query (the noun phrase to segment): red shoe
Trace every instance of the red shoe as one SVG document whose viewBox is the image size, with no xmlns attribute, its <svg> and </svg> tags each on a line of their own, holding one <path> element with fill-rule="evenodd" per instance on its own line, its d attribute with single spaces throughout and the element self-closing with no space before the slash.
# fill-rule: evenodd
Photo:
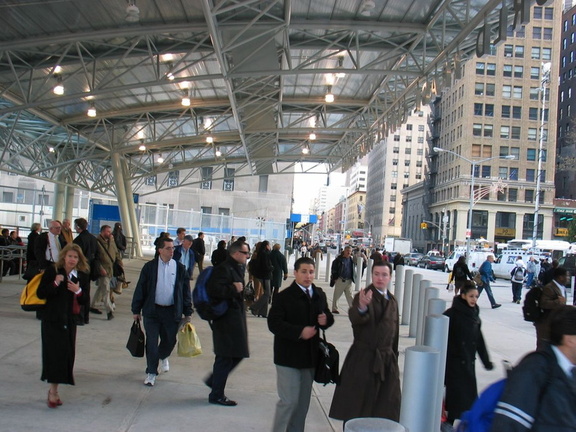
<svg viewBox="0 0 576 432">
<path fill-rule="evenodd" d="M 55 408 L 58 406 L 59 398 L 58 401 L 53 401 L 50 399 L 51 393 L 49 389 L 48 393 L 47 402 L 47 406 L 50 408 Z M 61 401 L 60 404 L 61 406 Z"/>
</svg>

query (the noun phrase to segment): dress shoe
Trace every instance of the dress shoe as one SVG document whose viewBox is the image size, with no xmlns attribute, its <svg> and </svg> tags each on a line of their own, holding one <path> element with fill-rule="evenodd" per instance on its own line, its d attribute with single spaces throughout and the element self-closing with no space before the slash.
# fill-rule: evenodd
<svg viewBox="0 0 576 432">
<path fill-rule="evenodd" d="M 237 402 L 229 399 L 225 396 L 224 397 L 219 399 L 209 400 L 209 403 L 214 404 L 218 404 L 224 406 L 236 406 L 237 404 Z"/>
<path fill-rule="evenodd" d="M 337 310 L 333 310 L 332 313 L 335 314 L 339 314 L 339 311 Z"/>
<path fill-rule="evenodd" d="M 89 308 L 89 311 L 92 313 L 99 315 L 103 314 L 102 313 L 101 311 L 95 308 L 91 308 L 93 307 Z"/>
<path fill-rule="evenodd" d="M 108 312 L 107 315 L 107 320 L 111 320 L 115 317 L 114 316 L 112 312 Z"/>
<path fill-rule="evenodd" d="M 492 309 L 496 309 L 502 306 L 500 305 L 502 304 L 494 304 L 493 306 L 492 304 Z"/>
<path fill-rule="evenodd" d="M 55 408 L 60 405 L 62 405 L 62 403 L 59 398 L 60 397 L 55 397 L 53 393 L 52 394 L 50 390 L 48 391 L 47 402 L 47 406 L 50 408 Z"/>
</svg>

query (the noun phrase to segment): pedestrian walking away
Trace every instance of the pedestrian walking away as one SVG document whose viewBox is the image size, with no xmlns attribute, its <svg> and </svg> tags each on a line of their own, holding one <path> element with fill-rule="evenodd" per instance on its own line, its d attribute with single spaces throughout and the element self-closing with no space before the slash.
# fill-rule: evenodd
<svg viewBox="0 0 576 432">
<path fill-rule="evenodd" d="M 492 264 L 494 261 L 494 255 L 488 255 L 486 259 L 480 267 L 479 271 L 483 285 L 478 288 L 478 294 L 481 295 L 482 291 L 485 290 L 489 299 L 492 309 L 500 308 L 502 304 L 498 304 L 495 299 L 492 292 L 490 282 L 495 281 L 494 273 L 492 268 Z"/>
</svg>

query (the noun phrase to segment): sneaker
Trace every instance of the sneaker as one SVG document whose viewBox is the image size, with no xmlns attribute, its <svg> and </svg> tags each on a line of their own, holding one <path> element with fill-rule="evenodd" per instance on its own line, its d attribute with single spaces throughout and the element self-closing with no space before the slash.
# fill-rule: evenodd
<svg viewBox="0 0 576 432">
<path fill-rule="evenodd" d="M 144 381 L 144 385 L 152 387 L 155 383 L 156 376 L 157 375 L 148 373 L 145 380 Z"/>
<path fill-rule="evenodd" d="M 169 371 L 169 362 L 168 358 L 164 358 L 166 359 L 161 359 L 160 370 L 161 373 L 165 373 Z"/>
</svg>

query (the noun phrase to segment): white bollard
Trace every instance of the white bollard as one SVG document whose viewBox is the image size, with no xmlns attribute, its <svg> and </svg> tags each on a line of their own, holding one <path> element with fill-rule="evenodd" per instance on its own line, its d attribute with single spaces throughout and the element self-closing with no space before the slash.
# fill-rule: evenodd
<svg viewBox="0 0 576 432">
<path fill-rule="evenodd" d="M 423 275 L 419 273 L 414 273 L 412 280 L 412 287 L 411 306 L 410 310 L 409 333 L 409 337 L 416 337 L 417 335 L 418 316 L 419 302 L 419 297 L 424 294 L 420 290 Z"/>
<path fill-rule="evenodd" d="M 431 281 L 427 280 L 422 280 L 420 283 L 420 293 L 418 297 L 418 305 L 416 327 L 416 335 L 415 333 L 416 340 L 415 345 L 422 345 L 422 330 L 424 323 L 425 317 L 424 310 L 425 312 L 426 298 L 425 300 L 426 291 L 431 285 Z"/>
<path fill-rule="evenodd" d="M 416 345 L 424 344 L 424 338 L 426 321 L 426 317 L 430 314 L 428 308 L 430 300 L 436 298 L 440 298 L 440 290 L 436 288 L 427 287 L 424 291 L 424 302 L 422 314 L 420 317 L 422 326 L 418 325 L 418 333 L 416 341 Z"/>
<path fill-rule="evenodd" d="M 320 261 L 319 254 L 315 254 L 314 260 L 315 262 L 315 280 L 317 280 L 319 279 L 320 265 Z"/>
<path fill-rule="evenodd" d="M 445 310 L 447 309 L 446 301 L 442 299 L 438 298 L 433 298 L 429 300 L 428 305 L 428 315 L 442 315 Z"/>
<path fill-rule="evenodd" d="M 447 352 L 447 346 L 449 326 L 449 317 L 442 315 L 427 315 L 426 320 L 424 339 L 424 345 L 435 349 L 440 353 L 439 360 L 439 367 L 437 372 L 438 380 L 438 385 L 436 390 L 435 409 L 436 417 L 433 424 L 438 426 L 431 431 L 439 431 L 441 423 L 441 417 L 442 403 L 444 391 L 444 382 Z"/>
<path fill-rule="evenodd" d="M 395 278 L 394 289 L 393 293 L 396 298 L 398 303 L 399 315 L 402 316 L 402 300 L 404 284 L 404 265 L 397 265 L 395 272 Z"/>
<path fill-rule="evenodd" d="M 331 275 L 331 261 L 332 263 L 331 255 L 332 254 L 328 253 L 326 255 L 327 258 L 326 265 L 325 282 L 329 282 L 329 279 Z"/>
<path fill-rule="evenodd" d="M 433 425 L 436 417 L 435 408 L 435 397 L 431 397 L 437 389 L 438 378 L 437 373 L 439 366 L 440 354 L 436 349 L 425 346 L 414 346 L 406 349 L 406 354 L 403 378 L 402 397 L 400 416 L 400 423 L 410 432 L 429 432 L 438 430 L 441 425 Z"/>
<path fill-rule="evenodd" d="M 370 259 L 368 259 L 368 261 L 366 271 L 366 285 L 364 286 L 368 286 L 372 283 L 371 278 L 371 274 L 374 260 Z"/>
<path fill-rule="evenodd" d="M 346 421 L 344 431 L 347 432 L 407 432 L 407 430 L 400 424 L 391 420 L 382 418 L 356 418 Z"/>
<path fill-rule="evenodd" d="M 412 290 L 412 286 L 414 271 L 413 269 L 406 269 L 404 276 L 404 293 L 402 301 L 402 306 L 401 325 L 408 325 L 410 321 L 411 303 Z M 400 302 L 400 298 L 398 296 L 397 300 Z"/>
<path fill-rule="evenodd" d="M 356 261 L 356 265 L 355 284 L 355 291 L 358 292 L 361 287 L 362 277 L 363 257 L 359 256 Z"/>
</svg>

